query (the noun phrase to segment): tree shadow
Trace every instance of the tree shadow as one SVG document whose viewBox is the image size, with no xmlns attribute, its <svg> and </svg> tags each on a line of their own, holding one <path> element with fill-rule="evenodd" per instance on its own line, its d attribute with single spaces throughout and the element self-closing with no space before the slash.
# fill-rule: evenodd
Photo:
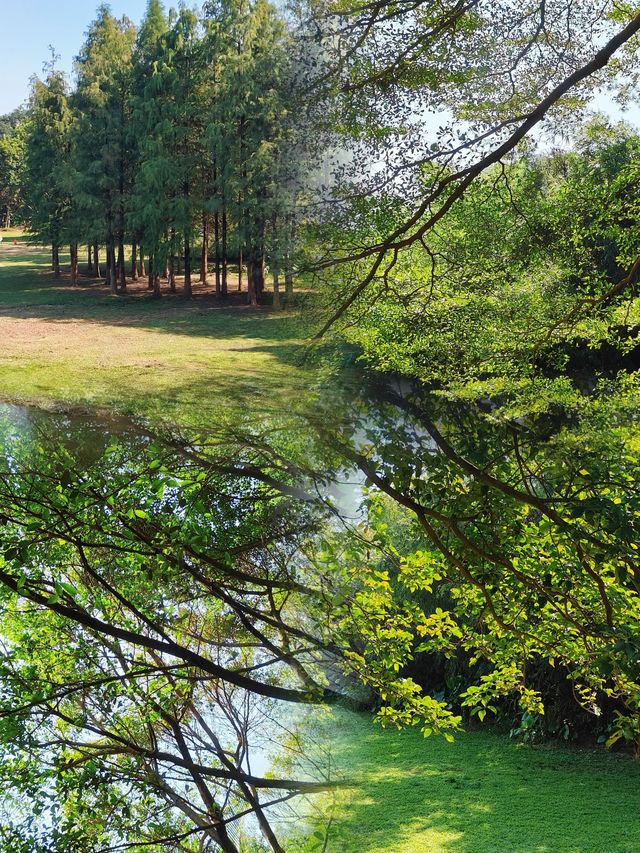
<svg viewBox="0 0 640 853">
<path fill-rule="evenodd" d="M 240 336 L 253 337 L 267 340 L 280 339 L 285 335 L 291 337 L 306 330 L 296 311 L 275 310 L 270 303 L 271 294 L 265 294 L 264 302 L 255 308 L 247 304 L 246 288 L 240 293 L 233 285 L 224 299 L 217 296 L 211 275 L 204 286 L 194 274 L 192 284 L 193 294 L 191 299 L 183 298 L 181 280 L 177 281 L 177 293 L 170 292 L 167 282 L 161 281 L 162 299 L 153 299 L 144 280 L 134 282 L 128 279 L 126 292 L 113 296 L 103 280 L 81 273 L 78 287 L 71 287 L 69 273 L 64 270 L 60 278 L 55 278 L 49 266 L 49 255 L 41 248 L 0 244 L 0 315 L 18 315 L 50 322 L 76 320 L 112 325 L 123 325 L 191 335 L 214 335 L 229 328 Z"/>
<path fill-rule="evenodd" d="M 47 250 L 21 245 L 18 255 L 0 245 L 0 333 L 11 341 L 0 376 L 7 401 L 81 407 L 102 406 L 156 420 L 202 422 L 278 415 L 288 408 L 304 407 L 310 386 L 317 384 L 313 349 L 308 348 L 312 330 L 302 311 L 278 311 L 267 305 L 254 308 L 241 303 L 247 294 L 232 293 L 227 301 L 216 298 L 214 286 L 194 282 L 194 299 L 186 300 L 179 293 L 152 300 L 144 282 L 129 285 L 128 293 L 113 297 L 103 282 L 84 276 L 78 288 L 53 277 Z"/>
</svg>

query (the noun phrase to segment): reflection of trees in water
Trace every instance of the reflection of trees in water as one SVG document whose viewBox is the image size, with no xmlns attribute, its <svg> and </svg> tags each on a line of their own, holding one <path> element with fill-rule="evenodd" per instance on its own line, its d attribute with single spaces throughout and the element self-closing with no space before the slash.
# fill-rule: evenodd
<svg viewBox="0 0 640 853">
<path fill-rule="evenodd" d="M 633 737 L 638 680 L 636 647 L 639 573 L 636 564 L 637 460 L 629 441 L 637 408 L 631 399 L 605 439 L 601 427 L 615 401 L 604 401 L 597 419 L 542 416 L 524 423 L 505 423 L 464 405 L 386 388 L 368 400 L 331 400 L 261 428 L 161 437 L 124 430 L 118 441 L 94 442 L 88 425 L 79 444 L 50 439 L 37 423 L 28 441 L 7 430 L 0 486 L 3 533 L 2 587 L 5 646 L 2 662 L 3 775 L 28 802 L 28 812 L 47 814 L 59 803 L 54 842 L 70 851 L 91 837 L 94 850 L 135 844 L 190 850 L 207 838 L 224 850 L 241 850 L 241 818 L 251 815 L 270 849 L 282 849 L 274 807 L 332 786 L 323 746 L 310 747 L 283 709 L 356 697 L 355 678 L 379 695 L 381 719 L 447 733 L 463 706 L 483 717 L 512 693 L 535 726 L 542 699 L 555 714 L 553 691 L 561 684 L 603 725 L 614 722 L 613 735 Z M 356 513 L 332 488 L 342 478 L 363 503 L 363 513 Z M 275 775 L 264 770 L 264 751 L 274 738 L 283 746 Z M 448 672 L 456 674 L 444 697 L 436 694 Z M 564 674 L 551 684 L 550 671 Z"/>
<path fill-rule="evenodd" d="M 274 729 L 269 720 L 283 718 L 282 703 L 307 705 L 339 699 L 322 672 L 325 659 L 336 654 L 328 645 L 326 630 L 313 616 L 314 600 L 322 596 L 322 580 L 307 576 L 299 544 L 315 532 L 323 517 L 317 506 L 298 498 L 296 466 L 268 460 L 266 450 L 228 454 L 228 442 L 176 440 L 171 447 L 150 437 L 127 434 L 87 461 L 86 435 L 80 435 L 81 465 L 72 443 L 51 439 L 37 425 L 29 442 L 8 436 L 1 480 L 4 561 L 0 569 L 5 627 L 2 709 L 7 745 L 4 775 L 20 774 L 18 787 L 30 800 L 25 810 L 32 815 L 61 804 L 66 820 L 55 819 L 55 841 L 69 850 L 91 838 L 92 850 L 144 842 L 154 846 L 189 845 L 208 838 L 223 850 L 239 850 L 238 824 L 243 816 L 252 815 L 271 850 L 282 850 L 270 817 L 275 805 L 331 786 L 320 767 L 307 762 L 300 778 L 280 778 L 265 772 L 265 760 L 254 747 Z"/>
</svg>

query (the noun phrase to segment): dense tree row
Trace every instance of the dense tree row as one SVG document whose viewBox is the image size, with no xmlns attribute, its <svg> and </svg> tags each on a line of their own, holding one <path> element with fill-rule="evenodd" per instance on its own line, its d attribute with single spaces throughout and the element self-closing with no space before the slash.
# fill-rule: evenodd
<svg viewBox="0 0 640 853">
<path fill-rule="evenodd" d="M 59 275 L 59 247 L 70 246 L 72 284 L 78 282 L 79 246 L 88 246 L 88 266 L 96 277 L 104 274 L 112 292 L 127 290 L 127 276 L 149 275 L 149 288 L 160 296 L 160 277 L 166 277 L 173 292 L 177 273 L 184 272 L 184 295 L 190 296 L 194 261 L 200 266 L 200 279 L 205 281 L 211 256 L 217 294 L 227 295 L 229 259 L 246 268 L 250 301 L 255 304 L 265 286 L 265 261 L 273 273 L 275 303 L 279 303 L 279 272 L 284 269 L 287 286 L 291 291 L 290 260 L 293 205 L 300 185 L 303 156 L 291 117 L 295 111 L 294 77 L 289 48 L 292 37 L 280 15 L 265 1 L 226 0 L 206 4 L 200 17 L 185 7 L 165 13 L 159 0 L 151 0 L 139 30 L 126 18 L 115 20 L 107 6 L 101 6 L 76 59 L 76 87 L 71 91 L 63 74 L 49 62 L 42 80 L 34 77 L 28 115 L 17 131 L 6 137 L 10 146 L 23 145 L 22 169 L 9 164 L 21 186 L 23 222 L 39 240 L 52 246 L 53 268 Z M 99 246 L 106 246 L 106 270 L 99 269 Z M 131 258 L 125 262 L 125 246 L 131 246 Z"/>
</svg>

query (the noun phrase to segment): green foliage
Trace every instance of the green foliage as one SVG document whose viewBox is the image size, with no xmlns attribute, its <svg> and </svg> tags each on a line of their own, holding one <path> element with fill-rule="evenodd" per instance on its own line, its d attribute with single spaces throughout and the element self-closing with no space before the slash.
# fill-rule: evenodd
<svg viewBox="0 0 640 853">
<path fill-rule="evenodd" d="M 285 496 L 293 475 L 265 450 L 252 452 L 247 459 L 225 454 L 225 440 L 204 435 L 160 440 L 138 435 L 112 442 L 102 451 L 89 439 L 85 457 L 73 440 L 50 442 L 43 431 L 29 443 L 7 423 L 4 429 L 0 486 L 3 496 L 0 608 L 4 627 L 0 658 L 0 764 L 14 786 L 2 819 L 8 839 L 21 835 L 37 849 L 50 821 L 56 822 L 55 850 L 145 842 L 154 850 L 173 849 L 178 840 L 210 840 L 229 853 L 242 849 L 237 831 L 226 827 L 252 812 L 268 830 L 269 800 L 325 789 L 322 778 L 288 778 L 252 773 L 252 744 L 264 736 L 282 701 L 307 703 L 335 698 L 314 658 L 325 646 L 323 634 L 301 618 L 300 597 L 318 595 L 297 556 L 298 538 L 317 529 L 318 512 L 305 504 L 295 508 Z"/>
<path fill-rule="evenodd" d="M 44 81 L 33 78 L 29 113 L 25 133 L 25 163 L 22 190 L 25 218 L 35 239 L 46 244 L 61 245 L 69 235 L 68 229 L 73 223 L 74 211 L 70 185 L 73 117 L 69 102 L 67 84 L 61 73 L 51 69 Z"/>
<path fill-rule="evenodd" d="M 639 152 L 637 138 L 625 127 L 608 128 L 596 120 L 578 141 L 575 152 L 538 157 L 525 156 L 496 167 L 475 180 L 424 245 L 415 244 L 394 258 L 390 252 L 382 265 L 377 294 L 354 304 L 358 322 L 350 324 L 344 335 L 362 349 L 365 358 L 379 370 L 411 376 L 425 383 L 436 383 L 461 399 L 512 400 L 511 418 L 547 410 L 555 404 L 570 409 L 579 407 L 581 394 L 571 377 L 586 369 L 593 374 L 610 370 L 634 348 L 637 307 L 634 288 L 638 237 L 635 204 Z M 396 198 L 360 201 L 354 209 L 354 229 L 338 224 L 347 240 L 374 241 L 403 221 L 409 209 Z M 344 279 L 335 281 L 335 287 L 345 287 L 367 271 L 367 260 L 343 270 Z M 320 239 L 340 242 L 339 233 L 329 231 Z"/>
<path fill-rule="evenodd" d="M 596 733 L 609 723 L 609 744 L 623 737 L 639 742 L 637 715 L 639 688 L 634 637 L 638 630 L 637 505 L 637 332 L 636 311 L 638 138 L 625 126 L 610 127 L 598 119 L 585 129 L 573 152 L 535 158 L 525 156 L 493 168 L 474 181 L 426 242 L 389 259 L 375 300 L 357 305 L 358 320 L 344 332 L 376 369 L 417 379 L 412 389 L 385 393 L 398 406 L 381 417 L 370 412 L 358 424 L 366 442 L 359 448 L 344 433 L 339 440 L 344 453 L 366 475 L 375 492 L 367 501 L 367 536 L 389 550 L 388 533 L 378 524 L 380 495 L 407 508 L 417 521 L 416 537 L 428 543 L 403 567 L 404 552 L 396 556 L 398 580 L 409 588 L 388 586 L 386 604 L 377 608 L 386 627 L 392 608 L 406 608 L 401 623 L 405 638 L 392 665 L 410 664 L 416 650 L 443 652 L 435 644 L 418 646 L 413 634 L 423 621 L 422 607 L 408 615 L 417 593 L 431 593 L 435 584 L 447 593 L 452 623 L 458 627 L 457 649 L 473 661 L 488 660 L 492 667 L 456 698 L 481 719 L 496 712 L 500 698 L 515 692 L 529 732 L 544 709 L 544 684 L 528 684 L 528 667 L 541 660 L 564 667 L 577 702 L 594 717 Z M 359 201 L 356 211 L 373 213 L 368 241 L 374 241 L 409 215 L 406 207 Z M 398 697 L 401 707 L 418 710 L 408 691 Z M 427 383 L 439 388 L 440 398 L 423 394 Z M 346 241 L 368 225 L 362 215 Z"/>
<path fill-rule="evenodd" d="M 79 226 L 74 236 L 77 242 L 93 243 L 105 241 L 110 244 L 122 238 L 125 226 L 124 215 L 131 176 L 134 142 L 131 137 L 129 100 L 130 96 L 135 29 L 128 19 L 117 21 L 105 6 L 100 6 L 96 20 L 89 27 L 86 41 L 76 59 L 77 85 L 73 95 L 73 106 L 77 116 L 75 155 L 76 183 L 73 196 L 79 208 Z"/>
<path fill-rule="evenodd" d="M 160 296 L 159 276 L 168 270 L 171 290 L 175 290 L 176 258 L 184 257 L 184 295 L 191 296 L 191 249 L 202 233 L 202 249 L 206 261 L 210 219 L 214 219 L 217 293 L 222 267 L 225 296 L 227 262 L 244 251 L 254 305 L 264 286 L 263 268 L 266 257 L 278 267 L 291 252 L 295 194 L 291 187 L 300 169 L 290 151 L 301 143 L 292 117 L 293 81 L 288 54 L 293 39 L 282 15 L 264 0 L 234 2 L 207 5 L 200 15 L 185 7 L 166 15 L 160 2 L 150 2 L 139 32 L 126 17 L 116 20 L 105 5 L 100 6 L 76 61 L 77 87 L 70 93 L 62 76 L 51 65 L 44 83 L 36 79 L 25 137 L 25 168 L 9 181 L 9 151 L 0 155 L 0 184 L 15 203 L 19 189 L 25 201 L 23 218 L 37 240 L 52 243 L 56 270 L 56 250 L 60 243 L 106 245 L 108 251 L 107 278 L 113 292 L 126 289 L 126 274 L 121 261 L 124 241 L 141 245 L 150 262 L 151 288 Z M 21 152 L 11 150 L 12 165 Z"/>
<path fill-rule="evenodd" d="M 380 720 L 400 725 L 421 724 L 426 734 L 457 726 L 462 709 L 483 720 L 515 696 L 520 714 L 543 715 L 551 698 L 531 674 L 542 660 L 562 670 L 580 707 L 593 716 L 596 733 L 610 722 L 612 706 L 625 715 L 625 730 L 639 740 L 635 721 L 640 693 L 637 647 L 639 600 L 637 561 L 639 471 L 637 467 L 637 376 L 620 382 L 609 395 L 594 396 L 570 419 L 547 413 L 516 422 L 489 409 L 485 417 L 481 411 L 414 390 L 411 396 L 384 389 L 391 403 L 361 405 L 339 431 L 320 419 L 319 435 L 366 480 L 363 502 L 364 519 L 355 532 L 336 533 L 334 542 L 326 539 L 312 558 L 320 573 L 335 579 L 327 617 L 347 647 L 349 664 L 382 700 Z M 449 699 L 422 691 L 415 657 L 425 655 L 466 659 L 473 665 L 461 674 L 468 682 L 456 687 L 455 708 Z M 403 508 L 405 533 L 399 538 L 396 506 Z"/>
<path fill-rule="evenodd" d="M 23 115 L 20 111 L 15 117 L 15 126 L 9 122 L 6 132 L 0 132 L 0 209 L 2 213 L 2 220 L 5 227 L 10 227 L 12 216 L 19 219 L 19 213 L 21 201 L 21 182 L 25 151 L 25 132 L 26 128 Z"/>
</svg>

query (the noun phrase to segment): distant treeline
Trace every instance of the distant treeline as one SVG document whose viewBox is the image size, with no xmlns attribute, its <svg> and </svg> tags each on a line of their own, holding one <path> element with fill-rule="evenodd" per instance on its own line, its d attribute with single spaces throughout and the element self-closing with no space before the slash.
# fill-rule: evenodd
<svg viewBox="0 0 640 853">
<path fill-rule="evenodd" d="M 149 287 L 160 296 L 160 276 L 166 276 L 173 291 L 178 270 L 184 273 L 184 293 L 190 296 L 194 255 L 204 281 L 211 258 L 217 293 L 227 295 L 227 264 L 231 258 L 246 267 L 249 298 L 255 304 L 264 287 L 265 260 L 273 273 L 276 304 L 280 274 L 289 292 L 292 287 L 291 267 L 295 224 L 294 210 L 304 184 L 303 169 L 311 155 L 302 141 L 295 81 L 300 77 L 294 56 L 294 36 L 283 18 L 266 0 L 222 0 L 206 4 L 200 14 L 183 7 L 166 15 L 159 0 L 151 0 L 139 30 L 125 17 L 118 21 L 101 5 L 75 61 L 75 85 L 72 89 L 52 56 L 41 79 L 34 75 L 28 108 L 0 118 L 0 222 L 7 227 L 21 221 L 38 242 L 51 245 L 54 274 L 60 275 L 59 250 L 70 247 L 72 285 L 78 282 L 79 246 L 87 247 L 89 268 L 96 277 L 104 275 L 113 293 L 126 290 L 128 276 L 149 275 Z M 99 249 L 106 246 L 106 268 L 99 268 Z M 131 257 L 125 260 L 125 246 L 131 246 Z"/>
</svg>

